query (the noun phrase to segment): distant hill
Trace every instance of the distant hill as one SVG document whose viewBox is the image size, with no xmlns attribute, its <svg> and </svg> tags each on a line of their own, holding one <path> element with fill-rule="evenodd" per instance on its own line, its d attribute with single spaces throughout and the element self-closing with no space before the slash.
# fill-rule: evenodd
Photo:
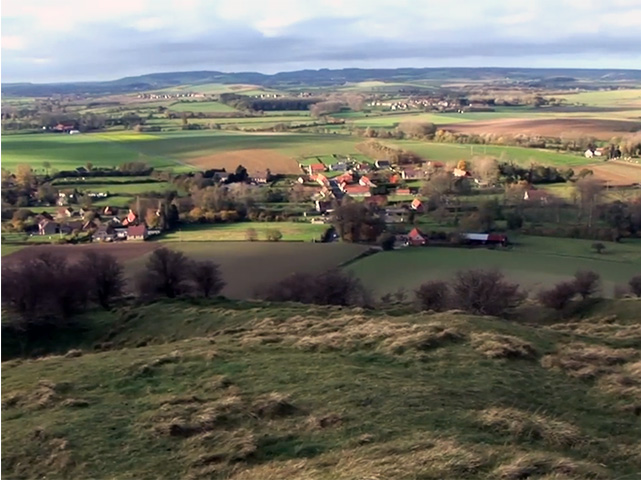
<svg viewBox="0 0 641 480">
<path fill-rule="evenodd" d="M 161 302 L 150 305 L 121 305 L 108 312 L 89 312 L 78 325 L 83 328 L 50 338 L 37 350 L 47 357 L 13 359 L 2 363 L 2 476 L 13 479 L 60 478 L 126 479 L 310 479 L 539 480 L 634 479 L 641 470 L 641 383 L 639 299 L 601 301 L 581 318 L 567 319 L 548 325 L 468 315 L 455 311 L 440 313 L 407 313 L 407 307 L 391 307 L 384 311 L 302 305 L 232 302 L 205 303 Z M 17 354 L 25 345 L 2 334 L 2 356 Z"/>
<path fill-rule="evenodd" d="M 252 84 L 271 87 L 294 88 L 333 86 L 349 83 L 375 80 L 391 82 L 417 81 L 474 80 L 483 80 L 490 81 L 507 80 L 540 86 L 548 85 L 557 88 L 573 86 L 577 81 L 586 82 L 594 82 L 602 85 L 637 84 L 641 81 L 641 70 L 562 69 L 486 68 L 419 68 L 373 69 L 346 68 L 341 69 L 302 70 L 268 75 L 255 72 L 240 72 L 230 73 L 215 71 L 170 72 L 149 74 L 110 81 L 39 84 L 29 83 L 7 83 L 2 86 L 2 94 L 9 96 L 46 96 L 60 94 L 93 94 L 98 95 L 144 91 L 182 85 L 195 85 L 210 83 L 237 84 Z"/>
</svg>

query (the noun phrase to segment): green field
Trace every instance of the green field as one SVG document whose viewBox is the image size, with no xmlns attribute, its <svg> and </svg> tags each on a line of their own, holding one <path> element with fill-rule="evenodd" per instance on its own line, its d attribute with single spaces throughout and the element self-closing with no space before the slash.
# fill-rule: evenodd
<svg viewBox="0 0 641 480">
<path fill-rule="evenodd" d="M 592 241 L 584 240 L 524 236 L 514 238 L 515 246 L 510 250 L 477 248 L 473 249 L 436 247 L 408 248 L 399 251 L 385 252 L 357 261 L 349 267 L 366 285 L 379 294 L 394 291 L 399 288 L 414 289 L 427 280 L 452 278 L 456 271 L 473 268 L 499 268 L 512 280 L 532 291 L 548 287 L 571 276 L 579 269 L 593 270 L 602 276 L 605 295 L 612 295 L 613 285 L 626 283 L 633 276 L 641 273 L 641 242 L 632 240 L 620 244 L 605 242 L 606 252 L 598 256 L 591 248 Z"/>
<path fill-rule="evenodd" d="M 117 304 L 111 311 L 92 311 L 82 317 L 82 328 L 29 346 L 47 356 L 20 359 L 17 342 L 3 339 L 2 390 L 2 475 L 8 479 L 64 478 L 77 479 L 151 479 L 162 478 L 252 480 L 307 479 L 535 480 L 631 480 L 639 477 L 641 425 L 632 413 L 638 403 L 639 334 L 635 316 L 640 302 L 630 300 L 605 303 L 590 311 L 590 320 L 577 319 L 550 327 L 454 313 L 428 314 L 268 303 L 163 301 L 150 305 Z"/>
<path fill-rule="evenodd" d="M 236 112 L 237 110 L 225 104 L 214 101 L 204 101 L 200 102 L 177 102 L 170 105 L 168 109 L 178 112 L 192 112 L 196 113 L 201 112 L 205 113 L 216 112 Z"/>
<path fill-rule="evenodd" d="M 511 161 L 521 165 L 528 166 L 533 163 L 562 167 L 574 167 L 588 164 L 589 160 L 580 155 L 568 153 L 562 153 L 549 150 L 525 148 L 521 147 L 488 145 L 467 145 L 443 143 L 426 142 L 405 140 L 397 141 L 384 140 L 384 142 L 416 153 L 429 160 L 449 162 L 453 162 L 463 159 L 467 160 L 477 156 L 493 156 L 505 161 Z"/>
<path fill-rule="evenodd" d="M 579 104 L 584 104 L 590 106 L 600 107 L 625 106 L 641 108 L 641 89 L 622 89 L 620 90 L 593 91 L 564 95 L 555 95 L 556 98 L 564 98 L 568 103 Z"/>
<path fill-rule="evenodd" d="M 242 222 L 238 223 L 205 225 L 192 225 L 184 227 L 179 231 L 169 233 L 163 236 L 163 241 L 201 242 L 222 241 L 243 241 L 247 239 L 246 233 L 249 228 L 253 228 L 258 235 L 258 240 L 266 240 L 266 234 L 272 230 L 278 230 L 283 234 L 282 241 L 302 241 L 309 242 L 315 239 L 319 239 L 321 235 L 328 227 L 322 224 L 313 224 L 306 222 Z"/>
<path fill-rule="evenodd" d="M 80 183 L 58 184 L 57 188 L 77 189 L 82 192 L 92 192 L 96 193 L 103 192 L 113 195 L 133 195 L 151 192 L 164 192 L 178 189 L 173 183 L 167 182 L 149 182 L 124 184 L 113 184 L 109 183 L 103 184 L 85 184 L 81 182 Z"/>
</svg>

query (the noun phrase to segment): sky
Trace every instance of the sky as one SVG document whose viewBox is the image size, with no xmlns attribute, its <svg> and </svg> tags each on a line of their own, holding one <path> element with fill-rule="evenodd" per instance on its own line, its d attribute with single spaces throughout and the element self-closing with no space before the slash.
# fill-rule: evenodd
<svg viewBox="0 0 641 480">
<path fill-rule="evenodd" d="M 260 0 L 2 0 L 0 5 L 1 23 L 1 81 L 6 82 L 52 82 L 106 80 L 147 73 L 196 70 L 277 72 L 304 69 L 359 67 L 365 68 L 424 67 L 480 67 L 641 68 L 641 0 Z"/>
</svg>

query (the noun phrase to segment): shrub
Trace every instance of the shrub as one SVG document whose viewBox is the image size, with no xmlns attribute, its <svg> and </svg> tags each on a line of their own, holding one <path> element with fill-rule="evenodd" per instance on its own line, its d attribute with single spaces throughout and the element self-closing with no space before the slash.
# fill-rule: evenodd
<svg viewBox="0 0 641 480">
<path fill-rule="evenodd" d="M 506 216 L 507 226 L 508 230 L 520 230 L 523 224 L 523 217 L 520 215 L 516 213 L 511 213 Z"/>
<path fill-rule="evenodd" d="M 600 283 L 600 275 L 592 271 L 579 270 L 575 273 L 574 286 L 577 293 L 580 294 L 584 300 L 599 290 Z"/>
<path fill-rule="evenodd" d="M 395 235 L 394 235 L 390 233 L 383 233 L 378 237 L 377 242 L 381 247 L 384 251 L 394 250 L 393 249 L 395 241 Z"/>
<path fill-rule="evenodd" d="M 600 242 L 594 242 L 591 247 L 597 252 L 595 253 L 601 254 L 605 249 L 606 248 L 604 244 Z"/>
<path fill-rule="evenodd" d="M 632 293 L 638 297 L 641 297 L 641 275 L 636 275 L 630 279 L 629 284 Z"/>
<path fill-rule="evenodd" d="M 196 291 L 204 297 L 207 298 L 212 295 L 216 295 L 224 288 L 225 284 L 221 277 L 219 270 L 219 266 L 211 261 L 193 261 L 189 271 L 189 276 L 194 284 Z"/>
<path fill-rule="evenodd" d="M 142 297 L 152 298 L 159 295 L 173 298 L 186 292 L 187 288 L 186 282 L 189 269 L 189 262 L 186 256 L 181 252 L 174 251 L 167 248 L 161 248 L 154 251 L 149 258 L 147 262 L 145 271 L 140 274 L 136 280 L 136 285 L 138 293 Z"/>
<path fill-rule="evenodd" d="M 441 311 L 445 309 L 449 302 L 449 288 L 446 282 L 440 281 L 428 281 L 430 282 L 423 283 L 415 292 L 417 302 L 421 310 L 430 310 Z"/>
<path fill-rule="evenodd" d="M 472 313 L 486 315 L 500 315 L 510 308 L 516 306 L 526 297 L 520 290 L 518 285 L 507 282 L 502 273 L 496 270 L 468 270 L 458 272 L 452 284 L 453 297 L 456 304 L 462 309 Z"/>
<path fill-rule="evenodd" d="M 121 295 L 125 284 L 122 265 L 112 255 L 93 252 L 87 252 L 81 263 L 83 270 L 85 284 L 88 289 L 89 297 L 104 308 L 108 309 L 113 298 Z"/>
<path fill-rule="evenodd" d="M 368 302 L 366 291 L 361 282 L 350 273 L 346 273 L 337 269 L 333 269 L 318 275 L 303 273 L 295 273 L 272 285 L 267 286 L 259 295 L 263 299 L 271 301 L 291 301 L 303 303 L 325 305 L 362 305 Z"/>
<path fill-rule="evenodd" d="M 258 236 L 257 231 L 253 228 L 248 228 L 246 231 L 246 240 L 249 241 L 256 241 L 258 240 Z"/>
<path fill-rule="evenodd" d="M 554 286 L 553 288 L 539 292 L 538 297 L 539 302 L 546 307 L 555 309 L 556 310 L 563 310 L 574 297 L 577 293 L 575 282 L 561 282 Z"/>
<path fill-rule="evenodd" d="M 279 230 L 275 229 L 272 229 L 266 232 L 266 239 L 269 241 L 273 242 L 277 242 L 281 240 L 283 235 L 282 234 Z"/>
</svg>

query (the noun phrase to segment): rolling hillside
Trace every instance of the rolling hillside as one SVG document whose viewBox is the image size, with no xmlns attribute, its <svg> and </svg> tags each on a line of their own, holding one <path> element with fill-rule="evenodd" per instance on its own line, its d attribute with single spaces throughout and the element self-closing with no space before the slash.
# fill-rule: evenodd
<svg viewBox="0 0 641 480">
<path fill-rule="evenodd" d="M 638 299 L 602 302 L 585 316 L 544 327 L 452 312 L 437 314 L 403 314 L 402 309 L 373 312 L 355 309 L 225 302 L 196 304 L 163 302 L 148 306 L 124 305 L 112 312 L 94 312 L 82 320 L 83 329 L 40 348 L 45 357 L 2 362 L 2 466 L 4 479 L 59 478 L 348 479 L 634 479 L 641 468 L 641 426 L 638 421 L 641 380 Z M 3 355 L 12 355 L 17 345 L 3 335 Z"/>
</svg>

